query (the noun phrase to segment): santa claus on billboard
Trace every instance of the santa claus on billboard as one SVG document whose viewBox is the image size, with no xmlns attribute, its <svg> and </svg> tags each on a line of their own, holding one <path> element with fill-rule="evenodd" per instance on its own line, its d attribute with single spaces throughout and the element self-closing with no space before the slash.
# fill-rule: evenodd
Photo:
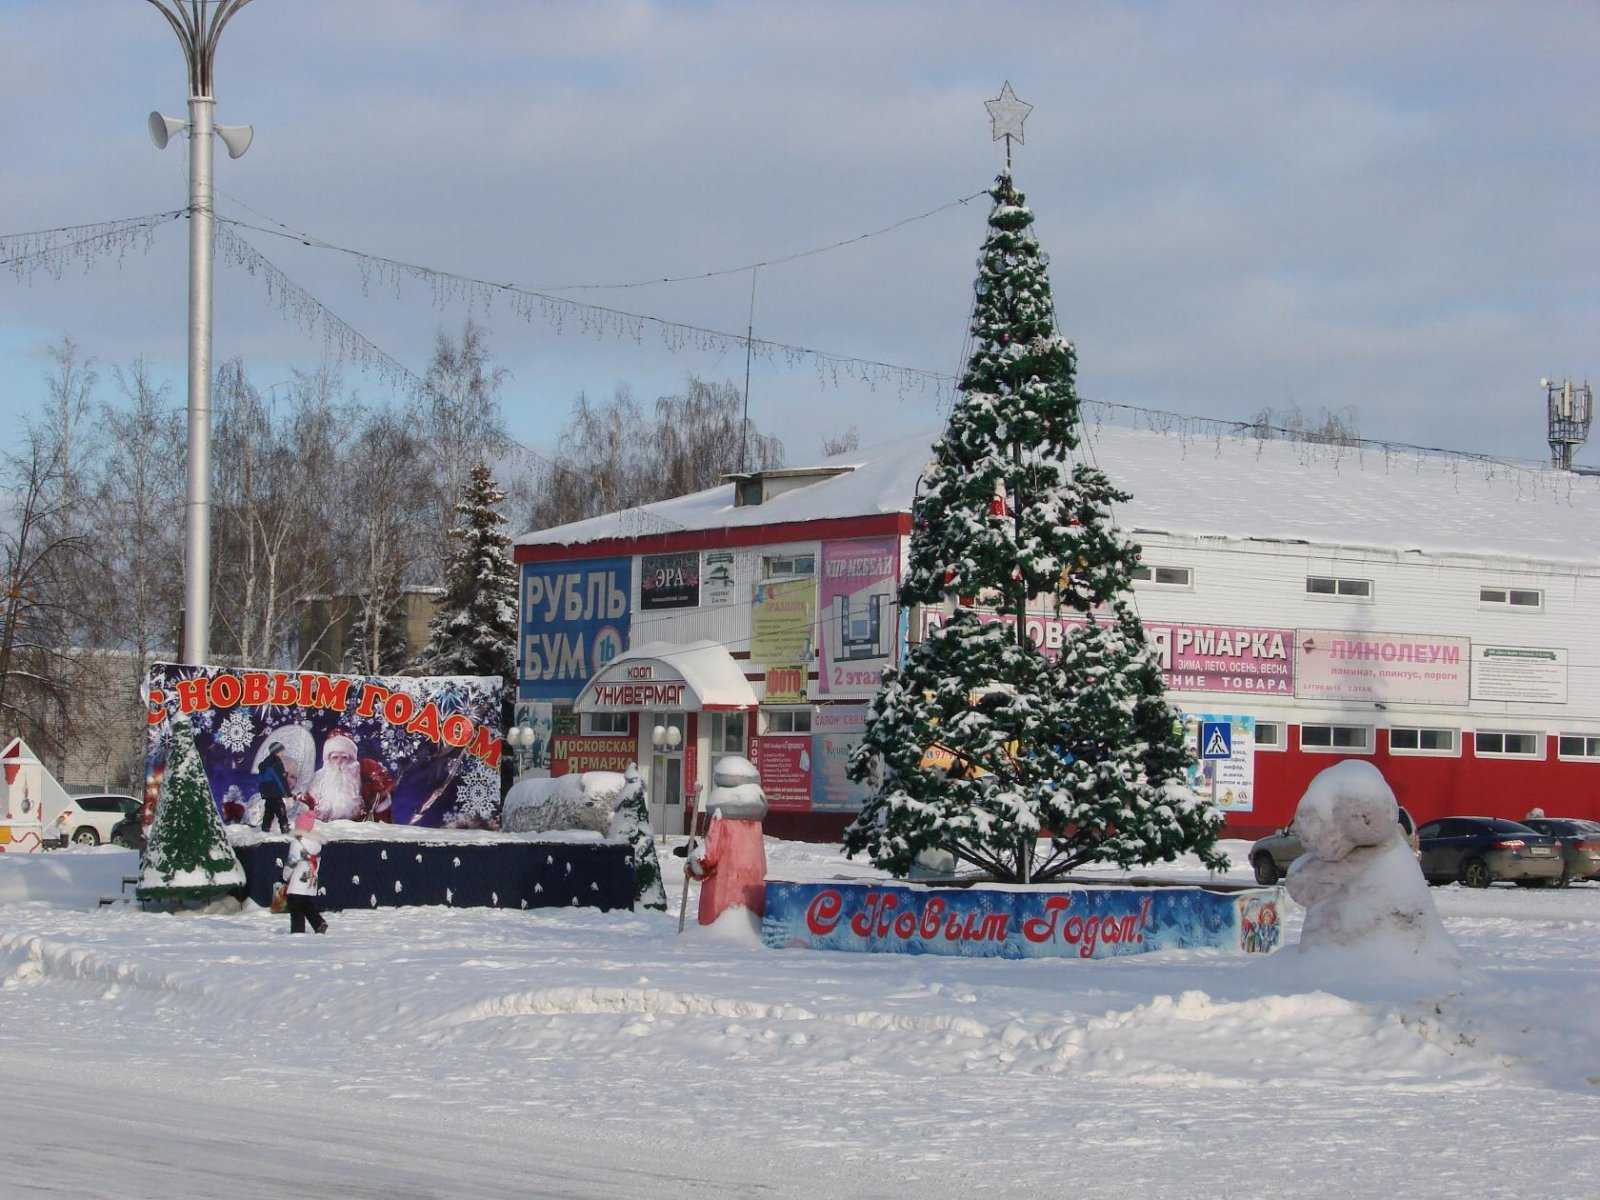
<svg viewBox="0 0 1600 1200">
<path fill-rule="evenodd" d="M 318 818 L 323 821 L 354 820 L 361 817 L 363 809 L 362 782 L 358 749 L 355 741 L 344 730 L 336 729 L 324 741 L 322 754 L 323 764 L 312 777 L 306 790 L 305 803 L 314 810 Z"/>
</svg>

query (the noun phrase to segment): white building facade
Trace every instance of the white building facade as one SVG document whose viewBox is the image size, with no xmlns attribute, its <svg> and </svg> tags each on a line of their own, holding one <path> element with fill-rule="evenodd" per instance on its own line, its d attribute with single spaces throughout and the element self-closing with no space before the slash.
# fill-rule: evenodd
<svg viewBox="0 0 1600 1200">
<path fill-rule="evenodd" d="M 1193 786 L 1216 797 L 1238 837 L 1285 825 L 1311 776 L 1343 756 L 1371 759 L 1419 821 L 1455 814 L 1519 816 L 1538 805 L 1553 815 L 1600 817 L 1600 479 L 1482 460 L 1105 428 L 1092 431 L 1083 449 L 1134 497 L 1115 517 L 1144 549 L 1134 599 L 1164 666 L 1171 698 L 1218 757 L 1195 767 Z M 683 829 L 717 757 L 738 752 L 756 760 L 772 805 L 769 830 L 787 836 L 836 837 L 864 798 L 844 772 L 882 673 L 945 611 L 902 611 L 897 596 L 911 525 L 911 503 L 932 433 L 802 470 L 769 472 L 702 493 L 523 537 L 515 548 L 523 579 L 518 721 L 549 722 L 552 771 L 642 767 L 658 829 Z M 1027 632 L 1049 651 L 1065 622 L 1042 605 Z"/>
</svg>

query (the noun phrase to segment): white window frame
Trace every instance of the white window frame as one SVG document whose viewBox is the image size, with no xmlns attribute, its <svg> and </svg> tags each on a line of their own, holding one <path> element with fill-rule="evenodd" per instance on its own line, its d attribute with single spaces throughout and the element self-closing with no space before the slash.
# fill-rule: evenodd
<svg viewBox="0 0 1600 1200">
<path fill-rule="evenodd" d="M 762 577 L 764 581 L 777 581 L 814 578 L 816 574 L 816 565 L 817 553 L 813 551 L 776 554 L 763 554 L 762 559 Z M 806 560 L 810 568 L 802 572 L 796 569 L 798 560 Z M 778 564 L 786 564 L 787 570 L 777 570 Z"/>
<path fill-rule="evenodd" d="M 1299 745 L 1302 752 L 1320 754 L 1373 755 L 1375 746 L 1375 731 L 1373 726 L 1357 725 L 1329 722 L 1301 722 L 1300 727 Z M 1330 733 L 1330 744 L 1333 737 L 1332 731 L 1338 729 L 1347 729 L 1360 730 L 1364 736 L 1364 745 L 1360 747 L 1339 745 L 1317 746 L 1308 746 L 1305 742 L 1305 732 L 1307 728 L 1328 729 Z"/>
<path fill-rule="evenodd" d="M 1472 731 L 1474 742 L 1474 757 L 1481 758 L 1510 759 L 1528 761 L 1540 761 L 1546 759 L 1545 735 L 1539 732 L 1510 729 L 1476 729 Z M 1505 736 L 1533 737 L 1535 749 L 1531 752 L 1490 751 L 1480 748 L 1477 739 L 1481 736 L 1500 736 L 1503 740 Z"/>
<path fill-rule="evenodd" d="M 1135 587 L 1165 590 L 1179 590 L 1192 591 L 1194 587 L 1194 573 L 1191 567 L 1157 563 L 1147 564 L 1141 562 L 1132 571 L 1131 577 Z M 1163 572 L 1183 572 L 1183 582 L 1159 579 L 1159 574 Z"/>
<path fill-rule="evenodd" d="M 1523 586 L 1492 584 L 1479 584 L 1479 605 L 1481 609 L 1496 611 L 1539 612 L 1544 611 L 1544 589 Z M 1530 594 L 1538 598 L 1535 604 L 1514 603 L 1510 598 L 1515 593 Z M 1495 599 L 1485 596 L 1485 592 L 1498 593 L 1501 598 Z"/>
<path fill-rule="evenodd" d="M 1375 581 L 1369 578 L 1363 578 L 1313 574 L 1305 577 L 1305 595 L 1309 598 L 1319 601 L 1352 604 L 1363 604 L 1372 603 L 1375 597 Z M 1312 580 L 1327 580 L 1334 584 L 1334 592 L 1318 592 L 1311 589 Z M 1366 594 L 1346 594 L 1340 590 L 1343 584 L 1366 584 Z"/>
<path fill-rule="evenodd" d="M 1455 728 L 1427 726 L 1390 726 L 1388 730 L 1388 750 L 1391 755 L 1400 756 L 1441 757 L 1461 757 L 1461 730 Z M 1451 747 L 1447 749 L 1434 749 L 1420 747 L 1422 733 L 1448 733 L 1451 738 Z M 1395 745 L 1394 736 L 1396 732 L 1417 733 L 1419 743 L 1417 747 L 1399 747 Z"/>
<path fill-rule="evenodd" d="M 710 755 L 714 763 L 716 759 L 734 754 L 744 755 L 749 753 L 750 715 L 745 709 L 734 710 L 714 711 L 706 714 L 706 734 L 710 748 Z M 742 723 L 743 735 L 738 749 L 730 750 L 725 748 L 727 737 L 727 726 L 731 718 L 738 718 Z"/>
<path fill-rule="evenodd" d="M 1577 762 L 1600 765 L 1600 735 L 1568 732 L 1556 734 L 1559 761 Z M 1577 739 L 1585 744 L 1585 752 L 1578 754 L 1570 754 L 1561 749 L 1562 739 Z M 1594 750 L 1591 754 L 1587 748 L 1590 743 L 1594 743 Z"/>
<path fill-rule="evenodd" d="M 1256 738 L 1253 744 L 1257 751 L 1272 753 L 1283 752 L 1287 750 L 1287 738 L 1288 722 L 1275 720 L 1259 720 L 1255 721 Z M 1277 741 L 1273 744 L 1264 744 L 1259 739 L 1259 731 L 1264 726 L 1272 726 L 1277 732 Z"/>
<path fill-rule="evenodd" d="M 581 715 L 581 733 L 586 736 L 627 736 L 630 732 L 629 724 L 630 714 L 626 712 L 586 712 Z"/>
<path fill-rule="evenodd" d="M 808 734 L 812 732 L 813 713 L 811 707 L 791 707 L 763 709 L 763 733 L 779 735 Z M 802 729 L 794 729 L 792 719 L 798 716 L 804 716 L 806 727 Z M 775 722 L 776 718 L 785 718 L 789 720 L 790 727 L 786 729 L 776 727 Z"/>
</svg>

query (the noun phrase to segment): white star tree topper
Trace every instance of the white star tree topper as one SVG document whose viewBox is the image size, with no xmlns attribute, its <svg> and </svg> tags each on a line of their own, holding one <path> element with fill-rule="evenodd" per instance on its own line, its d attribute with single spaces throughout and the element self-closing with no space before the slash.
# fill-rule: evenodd
<svg viewBox="0 0 1600 1200">
<path fill-rule="evenodd" d="M 1011 167 L 1011 148 L 1013 137 L 1018 145 L 1025 144 L 1023 129 L 1024 123 L 1034 106 L 1020 101 L 1016 96 L 1010 83 L 1005 81 L 999 97 L 985 102 L 992 126 L 992 140 L 998 141 L 1004 138 L 1006 145 L 1006 165 L 1008 172 Z"/>
</svg>

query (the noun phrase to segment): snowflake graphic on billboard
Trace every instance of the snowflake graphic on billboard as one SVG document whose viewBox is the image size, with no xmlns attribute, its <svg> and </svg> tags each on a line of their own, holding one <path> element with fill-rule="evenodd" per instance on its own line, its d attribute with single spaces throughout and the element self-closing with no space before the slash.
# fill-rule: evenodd
<svg viewBox="0 0 1600 1200">
<path fill-rule="evenodd" d="M 249 749 L 255 738 L 253 723 L 248 715 L 244 712 L 236 710 L 223 720 L 215 735 L 216 742 L 235 754 L 242 754 Z"/>
</svg>

